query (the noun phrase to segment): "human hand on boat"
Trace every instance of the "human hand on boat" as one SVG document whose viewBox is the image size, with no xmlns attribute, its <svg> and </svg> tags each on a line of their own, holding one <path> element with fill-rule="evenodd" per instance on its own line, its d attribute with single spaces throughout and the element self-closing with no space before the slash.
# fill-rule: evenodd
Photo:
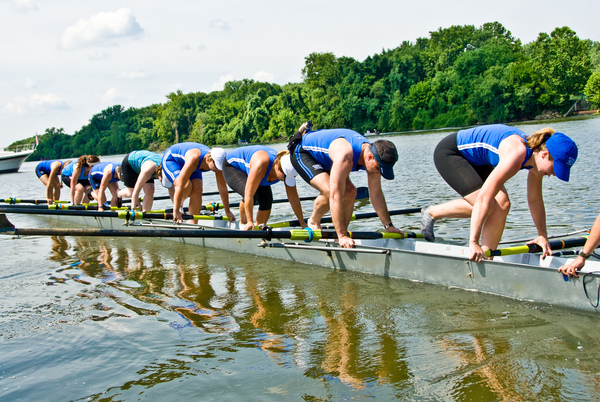
<svg viewBox="0 0 600 402">
<path fill-rule="evenodd" d="M 231 211 L 229 208 L 227 209 L 224 210 L 224 211 L 226 215 L 229 219 L 230 222 L 234 222 L 236 220 L 235 216 Z"/>
<path fill-rule="evenodd" d="M 482 247 L 478 243 L 474 242 L 470 242 L 469 246 L 471 253 L 470 260 L 477 262 L 482 262 L 480 261 L 485 260 L 490 259 L 486 256 L 485 252 Z"/>
<path fill-rule="evenodd" d="M 338 239 L 339 245 L 343 248 L 353 248 L 355 247 L 355 243 L 353 239 L 348 236 L 339 236 Z"/>
<path fill-rule="evenodd" d="M 391 233 L 397 233 L 401 235 L 404 239 L 405 236 L 403 231 L 393 226 L 390 226 L 386 228 L 386 232 Z"/>
<path fill-rule="evenodd" d="M 531 244 L 536 244 L 541 247 L 542 251 L 542 259 L 543 259 L 547 256 L 553 255 L 552 254 L 552 252 L 551 247 L 547 238 L 548 237 L 542 236 L 538 236 L 537 238 L 527 243 L 528 245 Z"/>
<path fill-rule="evenodd" d="M 180 209 L 174 209 L 173 212 L 173 221 L 176 223 L 183 223 L 182 212 Z"/>
<path fill-rule="evenodd" d="M 585 259 L 582 257 L 578 256 L 574 261 L 568 264 L 562 266 L 557 270 L 561 273 L 569 276 L 578 277 L 577 272 L 581 270 L 585 264 Z"/>
<path fill-rule="evenodd" d="M 241 225 L 241 229 L 244 230 L 249 231 L 254 230 L 255 225 L 254 222 L 250 221 L 245 224 Z"/>
</svg>

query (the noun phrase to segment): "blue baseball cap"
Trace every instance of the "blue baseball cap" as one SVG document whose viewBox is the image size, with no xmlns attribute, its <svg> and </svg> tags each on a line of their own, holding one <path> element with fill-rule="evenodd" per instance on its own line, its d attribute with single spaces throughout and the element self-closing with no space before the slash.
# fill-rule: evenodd
<svg viewBox="0 0 600 402">
<path fill-rule="evenodd" d="M 391 141 L 383 140 L 376 140 L 371 146 L 371 151 L 373 154 L 379 165 L 381 174 L 385 179 L 390 180 L 394 179 L 393 165 L 397 162 L 398 158 L 397 150 L 395 146 Z"/>
<path fill-rule="evenodd" d="M 569 182 L 570 170 L 577 158 L 578 154 L 578 150 L 574 141 L 564 134 L 556 131 L 545 143 L 546 147 L 553 159 L 554 165 L 554 174 L 561 180 Z"/>
</svg>

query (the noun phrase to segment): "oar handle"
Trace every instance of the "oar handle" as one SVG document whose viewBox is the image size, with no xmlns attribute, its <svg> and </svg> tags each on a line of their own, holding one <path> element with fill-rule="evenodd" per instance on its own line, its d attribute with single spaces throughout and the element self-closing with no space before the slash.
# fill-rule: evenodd
<svg viewBox="0 0 600 402">
<path fill-rule="evenodd" d="M 485 254 L 489 257 L 494 256 L 503 256 L 527 253 L 534 253 L 543 251 L 541 247 L 536 244 L 530 244 L 528 245 L 524 245 L 500 249 L 494 250 L 487 250 Z M 550 247 L 552 250 L 556 250 L 575 247 L 579 247 L 584 245 L 587 239 L 587 235 L 582 237 L 580 237 L 569 239 L 558 239 L 549 241 Z"/>
</svg>

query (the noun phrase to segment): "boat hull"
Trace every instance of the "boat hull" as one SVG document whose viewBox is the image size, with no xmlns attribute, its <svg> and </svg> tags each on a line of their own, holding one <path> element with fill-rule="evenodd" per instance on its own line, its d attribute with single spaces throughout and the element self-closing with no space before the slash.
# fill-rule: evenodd
<svg viewBox="0 0 600 402">
<path fill-rule="evenodd" d="M 31 150 L 30 151 L 14 152 L 0 152 L 0 173 L 6 173 L 17 172 L 27 157 L 35 151 Z"/>
<path fill-rule="evenodd" d="M 585 285 L 590 298 L 586 294 L 582 277 L 569 279 L 556 270 L 570 259 L 562 257 L 548 257 L 543 260 L 536 254 L 521 254 L 501 257 L 478 263 L 468 260 L 469 251 L 467 247 L 438 243 L 432 243 L 411 239 L 356 240 L 357 250 L 341 249 L 334 241 L 322 241 L 310 243 L 296 243 L 278 238 L 274 229 L 272 239 L 261 241 L 255 239 L 235 238 L 204 238 L 198 237 L 164 238 L 196 246 L 209 247 L 221 250 L 277 259 L 291 263 L 310 264 L 345 271 L 352 271 L 433 284 L 453 288 L 487 293 L 515 299 L 589 311 L 598 312 L 598 308 L 594 307 L 600 283 L 600 262 L 589 261 L 582 272 L 587 274 Z M 124 220 L 107 217 L 60 216 L 44 215 L 43 218 L 54 218 L 86 226 L 113 229 L 138 230 L 143 229 L 189 229 L 189 226 L 176 226 L 168 221 L 141 221 L 131 225 L 124 225 Z M 237 229 L 237 224 L 215 219 L 194 227 L 204 229 Z"/>
</svg>

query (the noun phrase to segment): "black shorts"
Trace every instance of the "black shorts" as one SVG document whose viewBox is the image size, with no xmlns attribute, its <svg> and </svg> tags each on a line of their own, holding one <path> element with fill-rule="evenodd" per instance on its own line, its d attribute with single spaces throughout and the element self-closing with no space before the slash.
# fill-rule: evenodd
<svg viewBox="0 0 600 402">
<path fill-rule="evenodd" d="M 128 160 L 129 154 L 127 154 L 124 158 L 121 164 L 122 176 L 122 180 L 125 187 L 130 188 L 135 188 L 135 186 L 139 177 L 139 173 L 136 172 L 130 164 Z M 150 178 L 146 183 L 154 183 L 155 178 Z"/>
<path fill-rule="evenodd" d="M 68 187 L 70 188 L 71 186 L 71 177 L 65 175 L 61 175 L 62 182 Z M 81 179 L 77 181 L 78 184 L 82 184 L 84 187 L 92 185 L 88 179 Z"/>
<path fill-rule="evenodd" d="M 295 150 L 290 159 L 293 166 L 301 177 L 308 183 L 316 176 L 322 173 L 329 173 L 329 171 L 324 169 L 322 165 L 317 161 L 314 158 L 311 154 L 302 148 L 302 146 L 297 146 Z"/>
<path fill-rule="evenodd" d="M 224 160 L 222 172 L 228 186 L 230 187 L 241 196 L 245 197 L 245 189 L 248 176 L 243 172 L 237 169 Z M 254 196 L 253 200 L 255 205 L 258 205 L 258 209 L 261 211 L 267 211 L 272 209 L 273 197 L 271 186 L 259 186 Z"/>
<path fill-rule="evenodd" d="M 444 180 L 457 192 L 464 197 L 480 189 L 487 178 L 493 170 L 495 166 L 487 165 L 480 166 L 472 165 L 458 149 L 457 144 L 457 132 L 447 136 L 438 143 L 434 152 L 434 163 L 438 171 Z"/>
</svg>

